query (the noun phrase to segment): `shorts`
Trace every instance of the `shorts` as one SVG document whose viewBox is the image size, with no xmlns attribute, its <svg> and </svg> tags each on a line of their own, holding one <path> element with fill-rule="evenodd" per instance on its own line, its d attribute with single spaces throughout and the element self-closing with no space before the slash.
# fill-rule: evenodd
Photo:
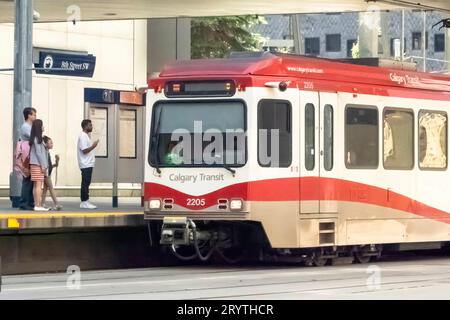
<svg viewBox="0 0 450 320">
<path fill-rule="evenodd" d="M 41 166 L 37 165 L 30 165 L 31 177 L 31 181 L 44 181 L 45 174 L 41 172 L 43 171 L 42 170 Z"/>
</svg>

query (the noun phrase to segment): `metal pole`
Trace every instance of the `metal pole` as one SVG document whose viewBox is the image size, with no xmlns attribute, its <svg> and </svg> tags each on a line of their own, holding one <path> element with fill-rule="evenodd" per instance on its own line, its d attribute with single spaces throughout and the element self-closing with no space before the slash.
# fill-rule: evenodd
<svg viewBox="0 0 450 320">
<path fill-rule="evenodd" d="M 294 41 L 294 46 L 295 54 L 305 54 L 305 52 L 303 44 L 303 40 L 301 34 L 301 28 L 300 15 L 298 14 L 292 14 L 290 17 L 292 24 L 292 29 Z"/>
<path fill-rule="evenodd" d="M 0 291 L 1 293 L 2 281 L 2 260 L 0 255 Z"/>
<path fill-rule="evenodd" d="M 426 49 L 427 51 L 426 44 L 427 37 L 426 30 L 426 12 L 424 9 L 423 14 L 423 24 L 422 43 L 423 61 L 423 72 L 426 72 Z"/>
<path fill-rule="evenodd" d="M 114 107 L 113 117 L 115 125 L 114 136 L 114 143 L 113 164 L 113 168 L 114 172 L 113 175 L 112 205 L 113 209 L 118 207 L 118 167 L 119 153 L 118 142 L 119 140 L 118 135 L 120 134 L 119 130 L 120 126 L 120 112 L 119 105 L 115 104 Z"/>
<path fill-rule="evenodd" d="M 17 143 L 19 136 L 19 130 L 22 124 L 23 120 L 22 110 L 26 107 L 31 107 L 32 103 L 32 44 L 33 22 L 33 0 L 16 0 L 15 3 L 14 55 L 14 86 L 13 109 L 13 155 L 16 141 Z M 10 176 L 10 197 L 14 208 L 17 207 L 20 199 L 21 179 L 13 170 Z"/>
<path fill-rule="evenodd" d="M 450 70 L 450 29 L 446 29 L 445 34 L 445 58 L 443 59 L 447 60 L 446 68 L 449 70 Z"/>
<path fill-rule="evenodd" d="M 402 10 L 402 18 L 401 35 L 401 40 L 400 38 L 401 43 L 400 45 L 401 51 L 400 53 L 401 61 L 404 61 L 405 43 L 405 10 Z"/>
</svg>

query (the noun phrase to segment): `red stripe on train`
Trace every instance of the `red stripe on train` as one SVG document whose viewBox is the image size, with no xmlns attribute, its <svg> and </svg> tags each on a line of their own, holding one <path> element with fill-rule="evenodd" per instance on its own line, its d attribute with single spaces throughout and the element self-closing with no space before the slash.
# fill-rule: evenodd
<svg viewBox="0 0 450 320">
<path fill-rule="evenodd" d="M 238 198 L 249 201 L 289 201 L 312 200 L 322 200 L 343 201 L 365 203 L 407 212 L 431 219 L 450 223 L 450 214 L 446 212 L 429 206 L 406 196 L 381 188 L 369 185 L 341 179 L 312 177 L 303 177 L 301 178 L 284 178 L 245 182 L 228 186 L 206 194 L 194 196 L 157 183 L 145 183 L 144 191 L 145 199 L 154 198 L 172 198 L 176 204 L 191 210 L 201 210 L 216 205 L 219 198 L 227 199 Z M 205 204 L 201 206 L 187 206 L 187 198 L 198 198 L 205 199 Z"/>
</svg>

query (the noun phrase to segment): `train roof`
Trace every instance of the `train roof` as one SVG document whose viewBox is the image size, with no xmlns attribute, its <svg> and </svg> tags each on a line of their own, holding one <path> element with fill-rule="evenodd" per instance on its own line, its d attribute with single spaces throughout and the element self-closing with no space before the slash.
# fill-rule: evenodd
<svg viewBox="0 0 450 320">
<path fill-rule="evenodd" d="M 291 77 L 375 85 L 400 87 L 445 92 L 450 92 L 450 76 L 444 75 L 395 69 L 391 68 L 357 65 L 336 60 L 297 55 L 265 52 L 250 52 L 240 54 L 224 59 L 205 59 L 176 61 L 165 66 L 158 77 L 164 78 L 171 77 L 171 78 L 212 76 L 229 77 L 241 75 Z"/>
</svg>

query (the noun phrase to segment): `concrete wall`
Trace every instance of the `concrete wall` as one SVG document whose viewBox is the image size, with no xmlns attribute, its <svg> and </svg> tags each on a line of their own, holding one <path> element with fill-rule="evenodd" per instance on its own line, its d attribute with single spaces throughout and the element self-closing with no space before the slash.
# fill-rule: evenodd
<svg viewBox="0 0 450 320">
<path fill-rule="evenodd" d="M 147 20 L 127 20 L 125 21 L 93 22 L 80 22 L 75 25 L 71 23 L 34 24 L 34 46 L 59 49 L 87 51 L 97 57 L 96 69 L 93 78 L 84 78 L 40 75 L 33 75 L 33 105 L 38 111 L 38 117 L 44 121 L 46 134 L 54 139 L 54 149 L 52 154 L 59 154 L 61 158 L 60 167 L 58 171 L 58 186 L 80 186 L 80 176 L 76 158 L 76 144 L 77 136 L 81 129 L 80 124 L 83 118 L 84 96 L 84 87 L 106 88 L 120 90 L 132 90 L 147 83 Z M 0 159 L 0 187 L 7 187 L 12 166 L 12 115 L 13 79 L 12 72 L 0 72 L 0 137 L 2 137 L 2 155 Z M 13 57 L 14 29 L 12 24 L 0 24 L 0 69 L 13 67 Z"/>
<path fill-rule="evenodd" d="M 191 52 L 190 49 L 191 38 L 190 25 L 190 19 L 188 18 L 172 19 L 152 19 L 148 20 L 148 33 L 147 46 L 148 58 L 147 65 L 149 78 L 152 74 L 159 73 L 165 64 L 175 60 L 186 60 L 190 59 Z"/>
</svg>

